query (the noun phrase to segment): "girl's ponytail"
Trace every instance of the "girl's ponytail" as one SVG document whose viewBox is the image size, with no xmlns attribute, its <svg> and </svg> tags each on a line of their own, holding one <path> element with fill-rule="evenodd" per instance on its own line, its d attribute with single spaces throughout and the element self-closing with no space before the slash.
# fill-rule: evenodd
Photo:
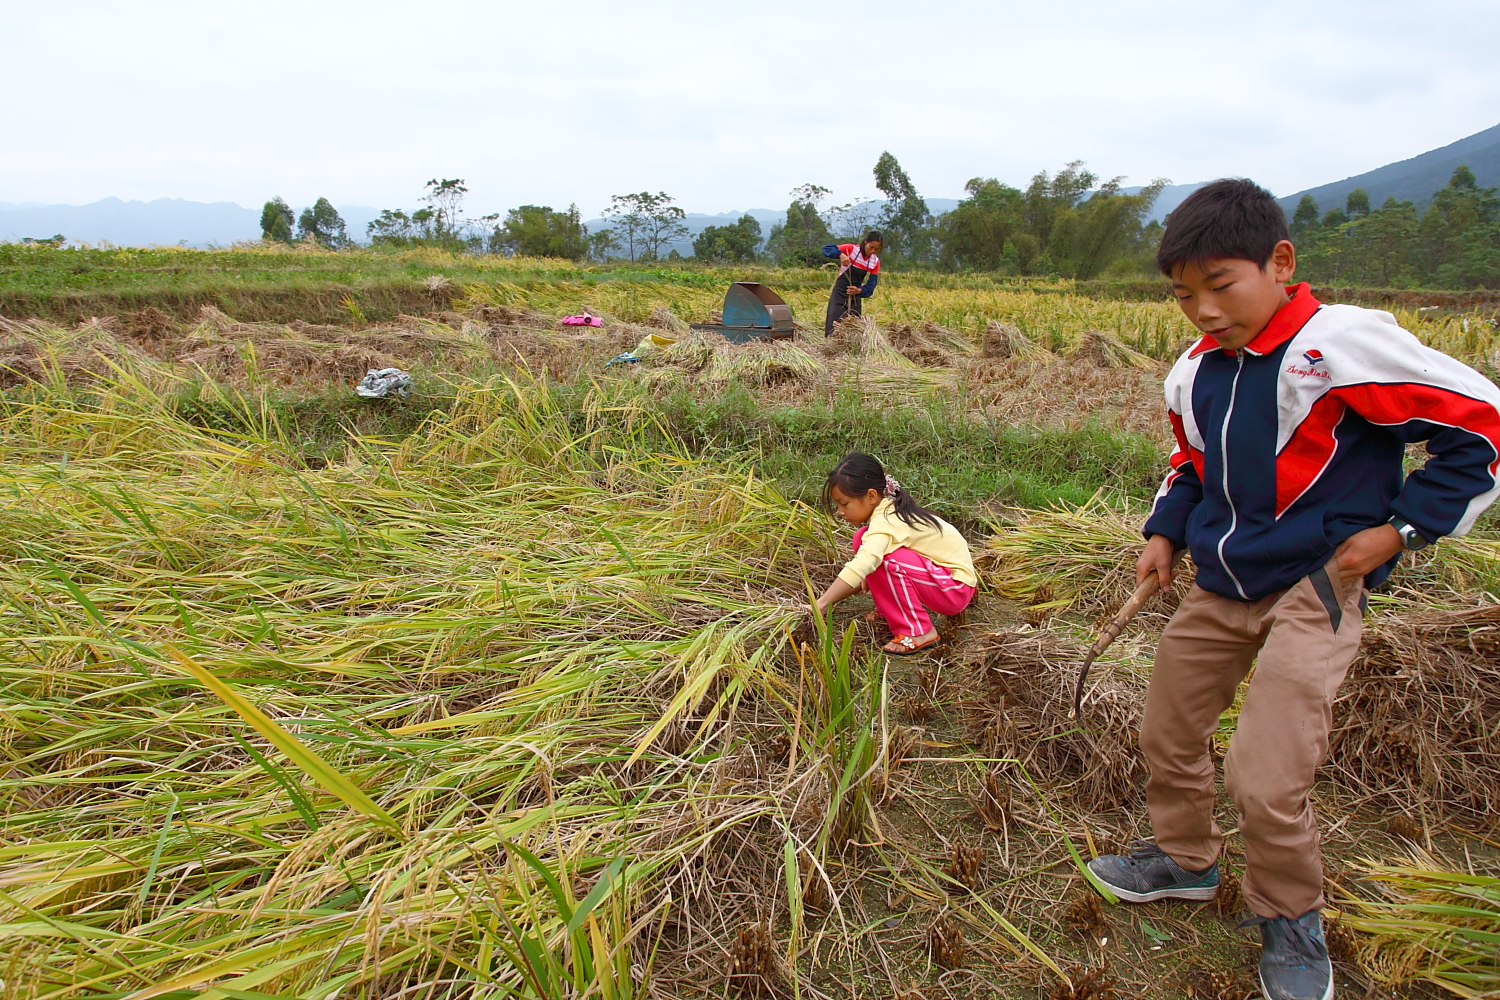
<svg viewBox="0 0 1500 1000">
<path fill-rule="evenodd" d="M 836 486 L 847 497 L 863 496 L 872 489 L 892 501 L 896 515 L 909 526 L 924 524 L 940 529 L 941 522 L 936 514 L 918 505 L 905 488 L 893 477 L 887 474 L 878 460 L 870 454 L 855 452 L 846 455 L 828 475 L 825 491 L 825 503 L 832 508 L 831 489 Z"/>
</svg>

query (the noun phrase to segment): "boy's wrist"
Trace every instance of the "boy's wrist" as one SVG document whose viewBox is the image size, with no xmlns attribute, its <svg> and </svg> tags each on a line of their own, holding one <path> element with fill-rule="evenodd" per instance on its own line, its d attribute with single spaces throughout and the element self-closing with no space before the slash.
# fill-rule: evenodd
<svg viewBox="0 0 1500 1000">
<path fill-rule="evenodd" d="M 1388 519 L 1387 523 L 1396 529 L 1401 538 L 1402 547 L 1406 550 L 1415 552 L 1427 547 L 1432 542 L 1420 530 L 1398 515 L 1393 515 Z"/>
</svg>

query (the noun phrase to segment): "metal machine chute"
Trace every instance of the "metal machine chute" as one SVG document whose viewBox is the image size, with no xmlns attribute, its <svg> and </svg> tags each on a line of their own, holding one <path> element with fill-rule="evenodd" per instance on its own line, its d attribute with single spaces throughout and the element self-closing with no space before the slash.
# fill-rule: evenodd
<svg viewBox="0 0 1500 1000">
<path fill-rule="evenodd" d="M 792 337 L 794 326 L 790 308 L 780 296 L 766 286 L 755 282 L 736 282 L 730 285 L 725 297 L 722 313 L 722 322 L 717 324 L 692 324 L 693 329 L 719 333 L 732 342 L 742 343 L 752 339 L 786 339 Z"/>
</svg>

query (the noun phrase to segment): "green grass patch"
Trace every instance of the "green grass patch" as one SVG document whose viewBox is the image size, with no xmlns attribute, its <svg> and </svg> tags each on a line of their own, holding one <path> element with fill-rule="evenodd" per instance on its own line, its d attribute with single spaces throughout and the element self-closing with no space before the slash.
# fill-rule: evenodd
<svg viewBox="0 0 1500 1000">
<path fill-rule="evenodd" d="M 775 480 L 788 495 L 812 504 L 819 501 L 826 473 L 848 452 L 858 450 L 874 454 L 926 505 L 951 518 L 971 518 L 979 505 L 995 502 L 1028 507 L 1047 506 L 1060 500 L 1081 504 L 1103 486 L 1138 498 L 1150 497 L 1159 482 L 1162 457 L 1159 445 L 1146 437 L 1089 425 L 1075 429 L 1046 429 L 1003 423 L 966 409 L 961 401 L 936 401 L 926 406 L 885 407 L 850 390 L 823 406 L 767 406 L 746 389 L 733 386 L 709 399 L 683 389 L 653 402 L 654 412 L 673 437 L 698 454 L 721 452 L 751 457 L 765 477 Z"/>
<path fill-rule="evenodd" d="M 791 498 L 818 505 L 827 472 L 850 450 L 874 453 L 923 503 L 958 524 L 972 523 L 986 505 L 1045 507 L 1058 503 L 1081 504 L 1103 487 L 1139 499 L 1150 498 L 1160 478 L 1162 457 L 1159 444 L 1143 436 L 1090 425 L 1074 429 L 1049 429 L 1002 423 L 965 409 L 961 402 L 936 401 L 928 405 L 877 408 L 851 390 L 824 404 L 768 406 L 749 390 L 733 384 L 708 399 L 686 387 L 663 397 L 629 396 L 629 417 L 608 423 L 598 443 L 618 445 L 626 439 L 648 442 L 651 448 L 749 464 Z M 460 398 L 450 385 L 427 379 L 424 393 L 411 399 L 366 400 L 339 386 L 315 392 L 268 389 L 241 394 L 203 383 L 189 383 L 166 401 L 185 422 L 216 432 L 255 435 L 274 433 L 291 445 L 307 468 L 319 468 L 344 459 L 354 436 L 399 441 L 409 436 L 431 415 L 449 413 Z M 600 419 L 591 409 L 591 382 L 550 386 L 555 411 L 576 433 L 588 432 Z"/>
</svg>

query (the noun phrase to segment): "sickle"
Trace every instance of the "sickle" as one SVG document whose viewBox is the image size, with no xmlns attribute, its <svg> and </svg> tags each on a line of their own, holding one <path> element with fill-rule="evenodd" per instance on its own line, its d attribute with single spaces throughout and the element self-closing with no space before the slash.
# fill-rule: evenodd
<svg viewBox="0 0 1500 1000">
<path fill-rule="evenodd" d="M 1108 623 L 1086 654 L 1075 688 L 1073 710 L 1069 718 L 1080 718 L 1082 714 L 1081 703 L 1090 668 L 1097 656 L 1103 653 L 1121 633 L 1127 624 L 1160 589 L 1159 574 L 1154 568 L 1146 576 L 1127 600 L 1113 620 Z M 1179 550 L 1173 555 L 1172 566 L 1174 571 L 1183 554 L 1183 550 Z"/>
</svg>

